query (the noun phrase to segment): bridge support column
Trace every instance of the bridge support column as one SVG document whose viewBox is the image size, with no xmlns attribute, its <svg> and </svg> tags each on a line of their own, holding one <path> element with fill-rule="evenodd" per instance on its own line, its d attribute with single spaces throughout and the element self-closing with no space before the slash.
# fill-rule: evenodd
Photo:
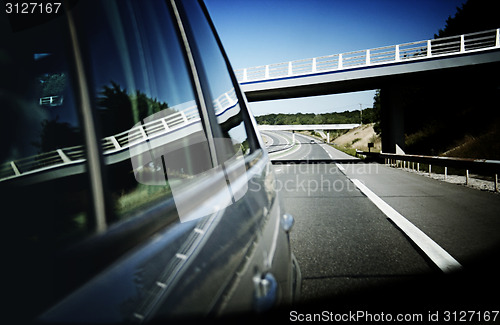
<svg viewBox="0 0 500 325">
<path fill-rule="evenodd" d="M 382 151 L 386 153 L 391 153 L 404 154 L 405 147 L 404 124 L 404 116 L 403 97 L 402 99 L 398 87 L 388 87 L 386 88 L 382 88 L 380 92 L 381 112 L 382 142 Z"/>
</svg>

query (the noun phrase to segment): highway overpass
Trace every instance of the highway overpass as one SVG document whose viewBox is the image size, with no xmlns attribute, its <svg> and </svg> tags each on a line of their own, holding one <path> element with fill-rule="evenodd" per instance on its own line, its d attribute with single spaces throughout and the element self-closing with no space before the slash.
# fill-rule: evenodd
<svg viewBox="0 0 500 325">
<path fill-rule="evenodd" d="M 494 82 L 500 69 L 500 29 L 486 31 L 438 39 L 420 41 L 352 52 L 267 65 L 236 70 L 237 77 L 249 101 L 261 101 L 342 93 L 374 89 L 381 89 L 382 120 L 382 147 L 385 152 L 401 153 L 404 148 L 404 124 L 403 113 L 398 107 L 403 99 L 397 87 L 424 84 L 438 89 L 449 80 L 456 82 L 475 80 L 489 80 Z"/>
</svg>

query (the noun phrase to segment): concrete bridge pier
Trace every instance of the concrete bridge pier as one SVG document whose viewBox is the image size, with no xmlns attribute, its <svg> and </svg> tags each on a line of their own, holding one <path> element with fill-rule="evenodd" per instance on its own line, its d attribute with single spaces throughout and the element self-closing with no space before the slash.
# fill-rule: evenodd
<svg viewBox="0 0 500 325">
<path fill-rule="evenodd" d="M 404 119 L 404 113 L 402 93 L 399 87 L 395 86 L 388 86 L 381 89 L 380 93 L 381 109 L 382 146 L 382 151 L 385 153 L 389 153 L 404 154 L 405 146 Z"/>
</svg>

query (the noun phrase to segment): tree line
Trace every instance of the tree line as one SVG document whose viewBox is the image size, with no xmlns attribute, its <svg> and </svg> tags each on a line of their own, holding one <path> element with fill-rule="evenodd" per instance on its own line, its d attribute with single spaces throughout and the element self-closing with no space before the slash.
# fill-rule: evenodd
<svg viewBox="0 0 500 325">
<path fill-rule="evenodd" d="M 344 124 L 361 123 L 365 124 L 378 122 L 379 118 L 379 112 L 374 108 L 365 108 L 367 109 L 350 111 L 326 113 L 321 114 L 307 113 L 283 114 L 284 113 L 276 114 L 270 114 L 258 116 L 256 118 L 258 124 L 263 125 L 294 125 L 317 124 Z"/>
</svg>

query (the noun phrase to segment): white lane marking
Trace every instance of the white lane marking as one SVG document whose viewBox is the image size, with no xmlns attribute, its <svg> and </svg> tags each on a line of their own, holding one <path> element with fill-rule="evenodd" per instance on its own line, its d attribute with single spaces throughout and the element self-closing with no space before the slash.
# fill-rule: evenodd
<svg viewBox="0 0 500 325">
<path fill-rule="evenodd" d="M 273 138 L 266 133 L 265 132 L 261 132 L 262 136 L 268 138 L 266 139 L 270 139 L 266 142 L 266 147 L 269 147 L 273 145 L 274 143 L 274 142 Z"/>
<path fill-rule="evenodd" d="M 454 258 L 434 241 L 418 228 L 400 214 L 363 184 L 357 179 L 351 179 L 361 192 L 367 196 L 378 208 L 402 230 L 445 274 L 462 269 L 462 265 Z"/>
<path fill-rule="evenodd" d="M 338 163 L 336 163 L 337 168 L 343 172 L 345 172 L 345 168 L 341 165 Z"/>
<path fill-rule="evenodd" d="M 323 144 L 320 144 L 320 147 L 327 153 L 330 158 L 331 159 L 333 160 L 334 159 L 330 152 L 327 149 L 327 145 Z"/>
<path fill-rule="evenodd" d="M 299 159 L 299 160 L 303 160 L 310 155 L 312 151 L 312 147 L 310 146 L 306 147 L 308 148 L 308 152 Z"/>
<path fill-rule="evenodd" d="M 294 145 L 293 145 L 289 148 L 282 151 L 280 151 L 269 153 L 269 155 L 270 157 L 275 159 L 282 158 L 295 153 L 296 152 L 301 148 L 301 144 L 300 141 L 296 141 Z M 281 134 L 280 136 L 284 138 Z"/>
</svg>

